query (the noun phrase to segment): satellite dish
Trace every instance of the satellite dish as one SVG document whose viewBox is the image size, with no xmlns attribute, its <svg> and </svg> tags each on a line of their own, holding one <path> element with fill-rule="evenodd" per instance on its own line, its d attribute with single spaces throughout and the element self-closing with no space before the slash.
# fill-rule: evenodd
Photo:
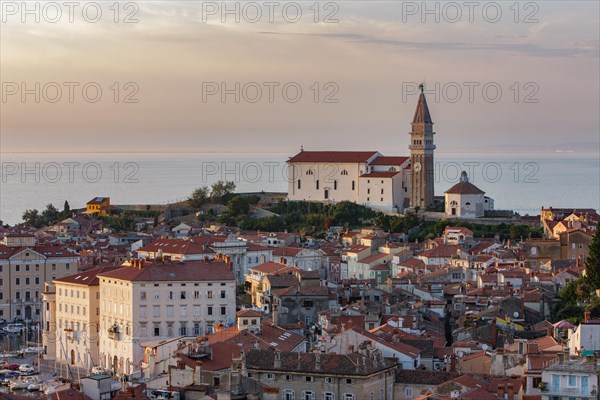
<svg viewBox="0 0 600 400">
<path fill-rule="evenodd" d="M 518 318 L 519 316 L 519 314 L 516 310 L 513 314 L 514 319 L 515 318 Z"/>
<path fill-rule="evenodd" d="M 462 351 L 458 351 L 457 354 L 459 358 L 462 358 L 464 356 L 464 352 Z"/>
<path fill-rule="evenodd" d="M 488 350 L 488 345 L 484 344 L 483 343 L 482 348 L 485 352 L 486 351 Z"/>
</svg>

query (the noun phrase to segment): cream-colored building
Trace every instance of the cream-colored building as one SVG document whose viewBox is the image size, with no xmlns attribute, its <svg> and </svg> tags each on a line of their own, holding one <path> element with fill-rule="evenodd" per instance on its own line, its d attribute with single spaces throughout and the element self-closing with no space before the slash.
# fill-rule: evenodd
<svg viewBox="0 0 600 400">
<path fill-rule="evenodd" d="M 45 312 L 44 324 L 42 332 L 43 345 L 46 353 L 44 358 L 62 363 L 84 368 L 88 371 L 99 363 L 99 334 L 100 302 L 98 274 L 115 270 L 120 267 L 108 266 L 102 266 L 79 273 L 60 278 L 54 280 L 54 284 L 47 284 L 44 294 Z"/>
<path fill-rule="evenodd" d="M 493 210 L 494 206 L 493 201 L 490 197 L 485 196 L 485 192 L 469 182 L 467 174 L 464 170 L 461 174 L 460 181 L 445 192 L 445 212 L 448 217 L 455 217 L 472 218 L 483 217 L 486 211 Z"/>
<path fill-rule="evenodd" d="M 213 332 L 216 326 L 235 324 L 236 287 L 234 274 L 231 270 L 233 264 L 226 258 L 221 257 L 212 261 L 200 261 L 169 263 L 158 262 L 151 264 L 135 259 L 132 265 L 99 274 L 100 288 L 99 349 L 100 365 L 120 373 L 130 374 L 139 370 L 144 356 L 141 343 L 153 340 L 167 339 L 175 336 L 200 335 Z"/>
<path fill-rule="evenodd" d="M 25 234 L 7 234 L 0 246 L 0 317 L 10 321 L 19 318 L 29 322 L 36 322 L 40 320 L 42 303 L 41 298 L 45 283 L 77 272 L 79 256 L 63 246 L 54 244 L 37 245 L 35 235 Z"/>
</svg>

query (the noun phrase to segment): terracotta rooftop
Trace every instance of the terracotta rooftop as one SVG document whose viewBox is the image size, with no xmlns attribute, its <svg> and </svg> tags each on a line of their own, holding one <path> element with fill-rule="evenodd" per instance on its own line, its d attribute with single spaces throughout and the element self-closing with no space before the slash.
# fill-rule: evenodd
<svg viewBox="0 0 600 400">
<path fill-rule="evenodd" d="M 364 163 L 377 154 L 377 151 L 302 151 L 290 159 L 289 162 L 293 162 L 300 163 L 298 162 L 311 163 L 317 162 L 342 163 Z"/>
<path fill-rule="evenodd" d="M 191 262 L 167 263 L 149 263 L 142 267 L 128 266 L 119 268 L 111 271 L 99 273 L 97 276 L 103 278 L 109 278 L 130 281 L 196 281 L 235 281 L 235 276 L 225 263 L 218 261 L 189 261 Z"/>
</svg>

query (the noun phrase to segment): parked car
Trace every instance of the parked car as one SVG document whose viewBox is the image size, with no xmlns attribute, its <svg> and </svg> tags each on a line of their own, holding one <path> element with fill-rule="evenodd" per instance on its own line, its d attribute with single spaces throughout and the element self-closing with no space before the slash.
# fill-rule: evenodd
<svg viewBox="0 0 600 400">
<path fill-rule="evenodd" d="M 20 364 L 19 369 L 19 371 L 23 372 L 28 369 L 33 368 L 32 365 L 24 363 L 25 364 Z"/>
<path fill-rule="evenodd" d="M 20 365 L 18 364 L 11 364 L 6 367 L 6 369 L 8 369 L 14 371 L 18 371 L 20 367 Z"/>
<path fill-rule="evenodd" d="M 91 373 L 95 375 L 102 374 L 107 374 L 107 370 L 99 366 L 95 366 L 91 368 Z"/>
</svg>

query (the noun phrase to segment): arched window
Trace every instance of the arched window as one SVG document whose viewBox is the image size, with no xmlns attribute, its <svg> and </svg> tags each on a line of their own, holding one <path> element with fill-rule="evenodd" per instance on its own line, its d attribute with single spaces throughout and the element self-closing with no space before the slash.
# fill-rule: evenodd
<svg viewBox="0 0 600 400">
<path fill-rule="evenodd" d="M 307 170 L 306 175 L 314 175 L 314 171 L 312 169 L 308 169 L 310 170 Z"/>
<path fill-rule="evenodd" d="M 355 188 L 355 181 L 352 181 L 352 189 L 354 192 Z"/>
<path fill-rule="evenodd" d="M 319 187 L 319 180 L 316 180 L 316 188 L 318 191 Z"/>
<path fill-rule="evenodd" d="M 390 167 L 389 170 L 391 172 L 395 172 L 396 170 L 396 168 L 394 167 Z"/>
<path fill-rule="evenodd" d="M 298 179 L 297 184 L 298 189 L 301 189 L 301 180 L 299 180 Z"/>
<path fill-rule="evenodd" d="M 342 170 L 341 173 L 341 175 L 345 176 L 348 175 L 348 171 L 346 170 Z"/>
<path fill-rule="evenodd" d="M 334 190 L 338 190 L 337 189 L 338 183 L 337 185 L 337 180 L 335 180 L 334 183 Z"/>
<path fill-rule="evenodd" d="M 452 206 L 456 206 L 459 204 L 457 202 L 453 200 L 453 201 L 450 202 L 450 205 Z"/>
<path fill-rule="evenodd" d="M 466 206 L 470 206 L 472 204 L 470 202 L 466 202 L 465 204 Z"/>
</svg>

